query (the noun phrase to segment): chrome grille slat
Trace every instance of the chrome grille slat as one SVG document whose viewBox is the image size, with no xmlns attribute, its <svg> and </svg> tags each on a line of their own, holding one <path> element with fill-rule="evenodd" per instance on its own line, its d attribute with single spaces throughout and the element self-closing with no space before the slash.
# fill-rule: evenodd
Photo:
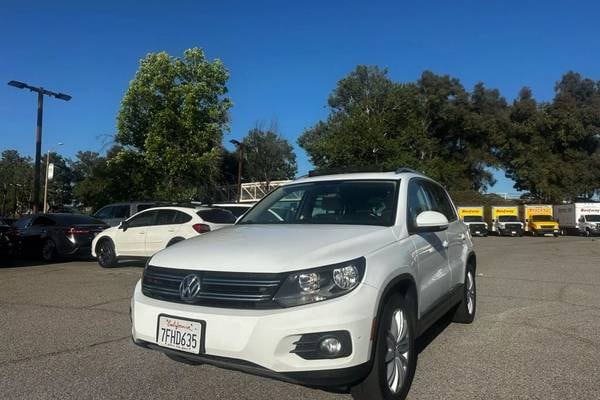
<svg viewBox="0 0 600 400">
<path fill-rule="evenodd" d="M 228 272 L 198 271 L 166 268 L 148 266 L 144 271 L 142 282 L 142 291 L 146 296 L 166 301 L 215 307 L 240 308 L 281 308 L 278 304 L 273 301 L 273 297 L 287 274 L 236 273 Z M 179 290 L 179 286 L 184 277 L 190 274 L 198 274 L 201 278 L 202 289 L 191 302 L 181 300 Z"/>
</svg>

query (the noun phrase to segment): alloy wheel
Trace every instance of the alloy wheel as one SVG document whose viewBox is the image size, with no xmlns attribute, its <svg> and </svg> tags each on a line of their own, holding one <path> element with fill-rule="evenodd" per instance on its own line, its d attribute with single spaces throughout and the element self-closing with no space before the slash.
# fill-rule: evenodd
<svg viewBox="0 0 600 400">
<path fill-rule="evenodd" d="M 385 359 L 387 381 L 388 387 L 392 393 L 396 394 L 400 391 L 406 378 L 408 369 L 409 359 L 409 332 L 406 314 L 402 309 L 396 309 L 392 314 L 391 324 L 387 336 L 387 349 Z"/>
<path fill-rule="evenodd" d="M 473 314 L 475 301 L 475 288 L 473 275 L 471 271 L 470 270 L 467 274 L 467 307 L 469 315 Z"/>
</svg>

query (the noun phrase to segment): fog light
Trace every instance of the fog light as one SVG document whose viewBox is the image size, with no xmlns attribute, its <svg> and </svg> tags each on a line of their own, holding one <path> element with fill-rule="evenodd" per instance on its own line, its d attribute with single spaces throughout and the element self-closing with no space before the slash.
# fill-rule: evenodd
<svg viewBox="0 0 600 400">
<path fill-rule="evenodd" d="M 320 347 L 321 351 L 322 351 L 328 355 L 332 356 L 336 355 L 340 352 L 342 348 L 342 344 L 341 343 L 337 338 L 330 337 L 323 339 L 320 343 Z"/>
</svg>

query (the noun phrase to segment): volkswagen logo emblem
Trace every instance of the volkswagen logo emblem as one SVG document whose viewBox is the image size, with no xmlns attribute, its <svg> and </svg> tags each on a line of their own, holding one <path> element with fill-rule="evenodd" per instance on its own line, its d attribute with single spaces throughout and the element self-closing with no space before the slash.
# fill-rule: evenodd
<svg viewBox="0 0 600 400">
<path fill-rule="evenodd" d="M 181 300 L 186 301 L 193 301 L 201 289 L 201 280 L 199 275 L 193 274 L 185 276 L 181 282 L 179 289 L 180 295 Z"/>
</svg>

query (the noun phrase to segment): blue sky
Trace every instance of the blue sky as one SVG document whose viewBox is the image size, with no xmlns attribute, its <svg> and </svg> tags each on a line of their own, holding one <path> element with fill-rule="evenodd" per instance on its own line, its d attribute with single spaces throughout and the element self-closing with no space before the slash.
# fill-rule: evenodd
<svg viewBox="0 0 600 400">
<path fill-rule="evenodd" d="M 8 86 L 4 82 L 15 79 L 70 94 L 74 99 L 67 103 L 51 98 L 45 102 L 43 152 L 59 141 L 66 143 L 59 152 L 71 157 L 80 149 L 102 151 L 109 136 L 115 133 L 115 117 L 122 97 L 137 68 L 139 59 L 148 53 L 164 50 L 173 55 L 181 55 L 185 48 L 202 47 L 210 59 L 220 58 L 230 72 L 229 90 L 234 106 L 231 112 L 231 130 L 224 139 L 240 138 L 259 121 L 277 120 L 282 134 L 296 146 L 300 175 L 311 168 L 306 156 L 296 145 L 297 135 L 327 115 L 326 101 L 336 82 L 360 64 L 373 64 L 388 67 L 392 78 L 398 81 L 415 81 L 425 69 L 458 77 L 468 89 L 479 81 L 499 89 L 508 100 L 512 100 L 524 84 L 531 87 L 538 100 L 552 99 L 554 83 L 568 70 L 575 70 L 590 78 L 599 79 L 600 51 L 600 6 L 597 2 L 522 1 L 421 1 L 412 3 L 397 1 L 296 1 L 168 1 L 107 1 L 25 1 L 3 0 L 0 19 L 0 149 L 15 148 L 28 156 L 34 153 L 35 96 Z M 512 183 L 498 173 L 499 182 L 491 191 L 512 192 Z"/>
</svg>

